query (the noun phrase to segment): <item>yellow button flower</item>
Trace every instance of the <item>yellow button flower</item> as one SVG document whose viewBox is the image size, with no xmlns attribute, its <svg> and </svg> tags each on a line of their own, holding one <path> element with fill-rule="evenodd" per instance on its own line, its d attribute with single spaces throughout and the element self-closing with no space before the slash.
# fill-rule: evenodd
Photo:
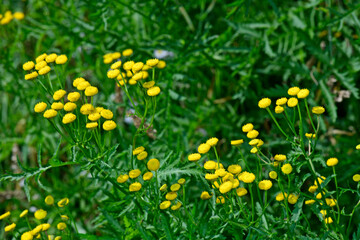
<svg viewBox="0 0 360 240">
<path fill-rule="evenodd" d="M 57 228 L 58 230 L 62 230 L 66 229 L 67 226 L 66 225 L 64 222 L 61 222 L 57 224 Z"/>
<path fill-rule="evenodd" d="M 39 70 L 45 67 L 46 65 L 47 67 L 47 62 L 45 61 L 41 61 L 39 62 L 35 65 L 35 69 L 38 70 Z"/>
<path fill-rule="evenodd" d="M 9 211 L 1 215 L 0 216 L 0 220 L 7 218 L 9 215 L 10 217 L 10 211 Z"/>
<path fill-rule="evenodd" d="M 228 172 L 224 169 L 223 168 L 219 168 L 221 169 L 217 169 L 215 172 L 215 176 L 216 175 L 220 177 L 223 177 L 227 175 Z"/>
<path fill-rule="evenodd" d="M 84 78 L 80 77 L 81 78 L 76 78 L 73 82 L 73 86 L 76 87 L 82 82 L 86 81 Z"/>
<path fill-rule="evenodd" d="M 155 81 L 151 81 L 143 83 L 142 87 L 143 85 L 143 87 L 148 89 L 149 88 L 153 87 L 155 85 Z"/>
<path fill-rule="evenodd" d="M 129 177 L 133 179 L 138 177 L 141 173 L 142 172 L 138 169 L 134 169 L 134 170 L 129 171 Z"/>
<path fill-rule="evenodd" d="M 299 197 L 299 195 L 296 195 L 292 193 L 288 196 L 288 202 L 291 204 L 295 204 L 297 201 Z"/>
<path fill-rule="evenodd" d="M 258 185 L 260 190 L 265 190 L 265 191 L 270 189 L 272 186 L 273 185 L 271 181 L 269 180 L 263 180 L 261 181 L 260 181 Z"/>
<path fill-rule="evenodd" d="M 201 157 L 202 156 L 198 153 L 192 153 L 194 154 L 190 154 L 188 157 L 188 160 L 191 161 L 198 161 Z"/>
<path fill-rule="evenodd" d="M 151 67 L 155 67 L 159 62 L 159 60 L 155 58 L 156 59 L 149 59 L 146 61 L 146 65 Z"/>
<path fill-rule="evenodd" d="M 21 218 L 27 215 L 28 214 L 28 210 L 27 209 L 23 211 L 22 211 L 20 215 L 18 216 Z"/>
<path fill-rule="evenodd" d="M 184 178 L 180 178 L 178 181 L 179 184 L 181 185 L 185 184 L 186 180 Z"/>
<path fill-rule="evenodd" d="M 49 119 L 55 117 L 57 115 L 57 111 L 56 111 L 53 109 L 49 109 L 45 111 L 43 115 L 45 118 Z"/>
<path fill-rule="evenodd" d="M 55 61 L 57 57 L 57 54 L 53 53 L 51 54 L 47 56 L 46 56 L 45 60 L 47 63 L 51 63 Z"/>
<path fill-rule="evenodd" d="M 139 71 L 143 68 L 144 64 L 142 62 L 138 62 L 136 63 L 132 66 L 132 70 L 134 73 Z"/>
<path fill-rule="evenodd" d="M 171 203 L 171 202 L 167 200 L 168 201 L 164 201 L 160 203 L 160 209 L 163 210 L 164 210 L 170 207 Z"/>
<path fill-rule="evenodd" d="M 52 226 L 50 224 L 46 223 L 42 224 L 41 223 L 42 229 L 42 231 L 46 231 Z"/>
<path fill-rule="evenodd" d="M 147 95 L 153 97 L 153 96 L 157 96 L 160 92 L 161 91 L 159 87 L 158 86 L 154 86 L 150 88 L 147 90 Z"/>
<path fill-rule="evenodd" d="M 217 168 L 217 163 L 211 160 L 210 160 L 206 162 L 205 161 L 204 168 L 207 170 L 213 170 Z"/>
<path fill-rule="evenodd" d="M 86 89 L 88 87 L 92 85 L 87 81 L 84 81 L 80 82 L 77 86 L 77 90 L 82 91 Z"/>
<path fill-rule="evenodd" d="M 64 110 L 68 112 L 74 111 L 76 109 L 77 105 L 75 103 L 71 102 L 67 102 L 64 106 Z"/>
<path fill-rule="evenodd" d="M 250 153 L 254 154 L 258 152 L 258 149 L 255 147 L 253 147 L 250 151 Z"/>
<path fill-rule="evenodd" d="M 159 69 L 162 69 L 166 67 L 166 62 L 162 60 L 159 60 L 158 64 L 155 66 Z"/>
<path fill-rule="evenodd" d="M 276 171 L 273 171 L 269 172 L 269 177 L 272 179 L 276 179 L 277 177 L 277 172 Z"/>
<path fill-rule="evenodd" d="M 307 89 L 302 89 L 297 93 L 297 97 L 300 99 L 306 98 L 309 94 L 309 90 Z"/>
<path fill-rule="evenodd" d="M 236 194 L 240 197 L 241 197 L 247 194 L 248 190 L 247 192 L 247 189 L 240 187 L 242 188 L 237 188 L 236 190 Z"/>
<path fill-rule="evenodd" d="M 329 166 L 334 166 L 338 164 L 338 159 L 336 158 L 329 158 L 326 163 L 328 167 Z"/>
<path fill-rule="evenodd" d="M 256 130 L 252 130 L 248 132 L 247 135 L 248 138 L 252 139 L 256 138 L 259 134 L 260 133 Z"/>
<path fill-rule="evenodd" d="M 355 174 L 352 179 L 354 180 L 352 181 L 359 182 L 360 180 L 360 174 Z"/>
<path fill-rule="evenodd" d="M 288 94 L 292 96 L 295 96 L 299 93 L 300 89 L 299 87 L 292 87 L 288 89 Z"/>
<path fill-rule="evenodd" d="M 293 97 L 289 99 L 287 103 L 288 107 L 293 107 L 297 106 L 298 102 L 298 99 Z"/>
<path fill-rule="evenodd" d="M 259 139 L 252 139 L 249 143 L 250 146 L 257 146 L 258 142 L 259 144 Z"/>
<path fill-rule="evenodd" d="M 160 188 L 159 190 L 162 191 L 166 191 L 167 187 L 167 184 L 163 184 Z"/>
<path fill-rule="evenodd" d="M 151 180 L 152 176 L 153 178 L 153 173 L 151 172 L 146 172 L 143 176 L 143 180 L 146 181 Z"/>
<path fill-rule="evenodd" d="M 243 139 L 238 139 L 240 140 L 231 140 L 231 145 L 234 146 L 238 146 L 242 144 L 244 142 Z"/>
<path fill-rule="evenodd" d="M 160 163 L 158 159 L 151 159 L 147 162 L 147 166 L 150 171 L 157 171 L 159 169 L 160 165 Z"/>
<path fill-rule="evenodd" d="M 315 200 L 306 200 L 305 203 L 307 205 L 311 205 L 315 203 Z"/>
<path fill-rule="evenodd" d="M 231 173 L 235 175 L 241 172 L 242 169 L 240 165 L 234 164 L 236 165 L 230 165 L 227 170 Z"/>
<path fill-rule="evenodd" d="M 198 148 L 198 152 L 201 154 L 205 154 L 206 153 L 210 150 L 211 146 L 209 144 L 203 143 L 204 144 L 200 144 Z"/>
<path fill-rule="evenodd" d="M 286 104 L 287 102 L 287 98 L 285 97 L 279 99 L 277 99 L 276 104 L 276 105 L 281 106 Z"/>
<path fill-rule="evenodd" d="M 122 183 L 126 182 L 129 178 L 130 177 L 126 174 L 122 175 L 120 175 L 117 179 L 117 181 L 118 183 Z"/>
<path fill-rule="evenodd" d="M 135 63 L 134 61 L 128 61 L 123 64 L 123 68 L 124 70 L 129 71 L 131 70 Z"/>
<path fill-rule="evenodd" d="M 23 64 L 23 70 L 28 71 L 34 68 L 35 65 L 33 61 L 29 61 Z"/>
<path fill-rule="evenodd" d="M 88 119 L 91 121 L 98 121 L 96 120 L 100 119 L 101 115 L 99 114 L 100 113 L 94 112 L 88 115 Z"/>
<path fill-rule="evenodd" d="M 271 104 L 271 100 L 268 98 L 264 98 L 262 99 L 258 102 L 258 106 L 261 108 L 266 108 L 270 106 Z"/>
<path fill-rule="evenodd" d="M 318 187 L 319 186 L 313 185 L 309 187 L 308 191 L 312 193 L 315 193 L 318 188 Z"/>
<path fill-rule="evenodd" d="M 113 59 L 117 59 L 121 57 L 121 53 L 119 52 L 115 52 L 111 54 L 111 56 Z"/>
<path fill-rule="evenodd" d="M 49 66 L 46 66 L 42 68 L 38 71 L 39 75 L 44 75 L 48 73 L 51 69 Z"/>
<path fill-rule="evenodd" d="M 122 62 L 120 61 L 118 61 L 114 63 L 109 67 L 112 69 L 117 69 L 121 67 Z"/>
<path fill-rule="evenodd" d="M 132 192 L 136 192 L 140 190 L 141 190 L 142 186 L 139 182 L 134 182 L 136 183 L 132 183 L 129 187 L 129 191 Z"/>
<path fill-rule="evenodd" d="M 47 216 L 47 212 L 45 210 L 41 209 L 37 210 L 34 214 L 34 217 L 39 220 L 43 219 Z"/>
<path fill-rule="evenodd" d="M 53 94 L 53 98 L 56 102 L 57 101 L 61 99 L 65 96 L 66 92 L 65 90 L 61 89 L 59 90 L 58 90 Z"/>
<path fill-rule="evenodd" d="M 131 49 L 125 49 L 122 53 L 123 56 L 127 57 L 133 54 L 133 50 Z"/>
<path fill-rule="evenodd" d="M 216 174 L 208 173 L 206 174 L 205 175 L 205 179 L 210 180 L 208 181 L 213 181 L 217 179 L 218 177 L 219 176 L 215 173 Z"/>
<path fill-rule="evenodd" d="M 93 86 L 88 86 L 85 90 L 85 95 L 88 96 L 93 96 L 97 94 L 98 92 L 98 88 Z"/>
<path fill-rule="evenodd" d="M 77 116 L 72 113 L 68 113 L 66 114 L 65 114 L 62 120 L 63 125 L 64 124 L 68 124 L 73 122 L 74 120 L 75 122 L 76 117 Z"/>
<path fill-rule="evenodd" d="M 18 20 L 22 20 L 25 16 L 24 13 L 20 12 L 15 12 L 13 15 L 14 18 Z"/>
<path fill-rule="evenodd" d="M 203 191 L 201 194 L 200 198 L 203 200 L 206 200 L 211 198 L 211 196 L 207 191 Z"/>
<path fill-rule="evenodd" d="M 148 155 L 149 154 L 145 151 L 142 151 L 141 153 L 137 155 L 137 159 L 140 160 L 144 160 Z"/>
<path fill-rule="evenodd" d="M 170 190 L 174 192 L 179 190 L 181 186 L 180 184 L 176 183 L 170 186 Z"/>
<path fill-rule="evenodd" d="M 40 102 L 36 104 L 34 108 L 34 110 L 36 113 L 40 113 L 44 111 L 46 109 L 47 105 L 47 104 L 43 102 Z"/>
<path fill-rule="evenodd" d="M 276 201 L 282 201 L 287 197 L 287 193 L 278 193 L 276 197 Z"/>
<path fill-rule="evenodd" d="M 45 59 L 47 55 L 48 54 L 44 53 L 40 55 L 36 58 L 35 62 L 36 60 L 36 63 L 38 63 L 44 60 L 45 60 Z"/>
<path fill-rule="evenodd" d="M 171 206 L 171 209 L 174 211 L 178 210 L 182 205 L 181 202 L 177 202 L 175 205 Z"/>
<path fill-rule="evenodd" d="M 223 194 L 224 194 L 230 191 L 231 189 L 232 191 L 233 183 L 231 181 L 227 181 L 227 182 L 222 183 L 219 188 L 219 191 Z"/>
<path fill-rule="evenodd" d="M 286 163 L 288 164 L 284 164 L 281 168 L 282 172 L 287 175 L 291 173 L 293 169 L 291 165 L 292 164 Z"/>
<path fill-rule="evenodd" d="M 35 71 L 31 73 L 25 75 L 25 80 L 30 80 L 36 78 L 38 75 L 39 74 Z"/>
<path fill-rule="evenodd" d="M 55 59 L 56 64 L 65 64 L 66 63 L 68 59 L 66 55 L 59 55 L 58 57 L 57 55 L 56 61 Z"/>
<path fill-rule="evenodd" d="M 87 129 L 93 129 L 97 127 L 98 125 L 98 123 L 96 122 L 89 122 L 91 123 L 87 123 L 86 126 Z"/>
<path fill-rule="evenodd" d="M 74 102 L 78 101 L 78 100 L 80 97 L 80 93 L 78 92 L 72 92 L 68 94 L 67 99 L 72 102 Z"/>
<path fill-rule="evenodd" d="M 108 119 L 112 119 L 113 117 L 113 112 L 111 110 L 105 109 L 100 112 L 100 113 L 103 118 Z"/>
<path fill-rule="evenodd" d="M 15 229 L 16 225 L 17 224 L 13 223 L 11 224 L 6 226 L 5 228 L 5 232 L 7 232 L 11 231 Z"/>
<path fill-rule="evenodd" d="M 137 148 L 133 150 L 133 155 L 137 155 L 144 151 L 146 149 L 142 146 L 138 147 Z"/>
<path fill-rule="evenodd" d="M 81 106 L 80 110 L 81 114 L 86 115 L 88 115 L 94 111 L 96 109 L 92 106 L 94 105 L 89 104 L 85 104 Z"/>
<path fill-rule="evenodd" d="M 275 109 L 275 113 L 280 114 L 283 112 L 284 112 L 284 108 L 281 106 L 276 106 Z"/>
<path fill-rule="evenodd" d="M 286 155 L 280 154 L 276 154 L 274 157 L 274 158 L 276 161 L 280 161 L 281 162 L 286 160 Z"/>
<path fill-rule="evenodd" d="M 68 198 L 64 198 L 62 199 L 57 203 L 58 207 L 65 207 L 67 204 L 68 206 L 69 200 Z"/>
<path fill-rule="evenodd" d="M 207 144 L 211 146 L 215 146 L 219 140 L 217 139 L 219 138 L 214 137 L 209 139 L 208 139 L 206 143 Z"/>
<path fill-rule="evenodd" d="M 62 109 L 63 109 L 64 105 L 63 103 L 59 102 L 54 102 L 53 104 L 52 102 L 51 108 L 58 111 Z"/>
<path fill-rule="evenodd" d="M 317 107 L 313 107 L 312 110 L 313 113 L 319 115 L 323 114 L 325 111 L 324 107 L 320 106 L 315 106 Z"/>
<path fill-rule="evenodd" d="M 177 193 L 175 192 L 168 192 L 165 197 L 166 199 L 171 201 L 175 199 L 177 197 Z"/>
<path fill-rule="evenodd" d="M 31 232 L 26 232 L 21 235 L 21 240 L 33 240 L 33 234 L 32 236 Z"/>
<path fill-rule="evenodd" d="M 53 196 L 49 195 L 45 198 L 45 203 L 48 205 L 53 205 L 54 204 L 54 200 Z"/>
<path fill-rule="evenodd" d="M 239 175 L 238 179 L 241 181 L 243 181 L 245 183 L 252 183 L 255 179 L 255 175 L 252 173 L 247 172 L 243 172 L 243 174 Z"/>
</svg>

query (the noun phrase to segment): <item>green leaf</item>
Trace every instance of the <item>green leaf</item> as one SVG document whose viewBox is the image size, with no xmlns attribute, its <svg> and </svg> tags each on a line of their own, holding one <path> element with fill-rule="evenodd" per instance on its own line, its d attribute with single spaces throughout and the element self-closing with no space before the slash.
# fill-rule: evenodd
<svg viewBox="0 0 360 240">
<path fill-rule="evenodd" d="M 342 74 L 337 71 L 338 70 L 333 70 L 333 72 L 344 86 L 349 90 L 356 99 L 359 99 L 359 89 L 357 88 L 355 83 L 353 79 L 347 76 L 347 73 L 342 73 Z"/>
<path fill-rule="evenodd" d="M 329 112 L 332 122 L 335 122 L 337 118 L 337 108 L 335 104 L 334 99 L 332 95 L 324 82 L 324 80 L 320 80 L 320 85 L 321 89 L 323 92 L 324 93 L 327 104 L 326 109 Z"/>
</svg>

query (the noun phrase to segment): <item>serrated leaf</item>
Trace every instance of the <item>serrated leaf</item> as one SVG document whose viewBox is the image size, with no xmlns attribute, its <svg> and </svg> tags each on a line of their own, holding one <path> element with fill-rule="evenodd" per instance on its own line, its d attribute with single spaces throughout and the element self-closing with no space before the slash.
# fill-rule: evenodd
<svg viewBox="0 0 360 240">
<path fill-rule="evenodd" d="M 104 216 L 107 220 L 109 224 L 109 225 L 111 228 L 112 229 L 119 234 L 122 234 L 120 233 L 125 231 L 124 230 L 120 225 L 118 221 L 104 209 L 100 209 L 100 210 Z"/>
</svg>

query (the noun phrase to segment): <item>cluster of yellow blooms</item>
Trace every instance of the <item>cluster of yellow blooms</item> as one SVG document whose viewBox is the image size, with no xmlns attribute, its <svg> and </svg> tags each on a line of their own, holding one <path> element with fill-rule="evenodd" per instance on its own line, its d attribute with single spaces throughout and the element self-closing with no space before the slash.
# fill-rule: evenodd
<svg viewBox="0 0 360 240">
<path fill-rule="evenodd" d="M 178 198 L 178 193 L 181 188 L 181 186 L 185 184 L 186 180 L 184 178 L 180 178 L 178 181 L 170 186 L 170 191 L 168 191 L 168 187 L 167 184 L 163 184 L 160 188 L 160 192 L 164 192 L 165 198 L 167 200 L 162 201 L 159 206 L 161 210 L 163 210 L 168 209 L 171 205 L 171 210 L 175 211 L 179 209 L 182 205 L 183 204 L 179 201 L 176 201 L 177 196 Z"/>
<path fill-rule="evenodd" d="M 0 15 L 0 25 L 5 25 L 11 22 L 13 19 L 20 20 L 24 19 L 25 15 L 23 14 L 25 13 L 19 12 L 12 13 L 11 11 L 7 11 L 3 14 L 5 15 L 1 14 Z"/>
<path fill-rule="evenodd" d="M 65 55 L 57 55 L 56 53 L 52 53 L 48 55 L 44 53 L 40 55 L 35 59 L 35 64 L 33 61 L 29 61 L 23 64 L 23 70 L 28 71 L 32 71 L 32 72 L 25 75 L 25 80 L 29 80 L 34 79 L 40 75 L 44 75 L 51 71 L 51 67 L 47 64 L 56 62 L 54 63 L 61 65 L 65 64 L 68 60 L 67 56 Z M 35 67 L 35 71 L 33 70 Z"/>
<path fill-rule="evenodd" d="M 137 179 L 141 174 L 141 170 L 139 169 L 133 169 L 128 172 L 128 174 L 123 174 L 119 176 L 118 175 L 117 182 L 122 184 L 123 183 L 127 182 L 129 178 L 134 180 L 130 183 L 129 187 L 129 191 L 132 192 L 136 192 L 141 190 L 142 186 L 142 185 L 139 181 L 135 181 L 136 177 Z M 153 177 L 154 176 L 153 172 L 155 172 L 159 169 L 160 165 L 160 163 L 158 159 L 150 159 L 147 163 L 146 165 L 148 170 L 142 175 L 143 182 L 144 181 L 150 181 Z M 142 161 L 143 160 L 148 156 L 148 154 L 143 146 L 141 146 L 133 150 L 133 155 L 136 155 L 138 160 Z"/>
<path fill-rule="evenodd" d="M 120 60 L 121 54 L 120 52 L 115 52 L 103 55 L 104 63 L 108 64 L 112 63 L 110 69 L 107 73 L 107 77 L 111 79 L 116 79 L 119 86 L 124 86 L 127 82 L 131 85 L 135 85 L 139 82 L 148 78 L 149 76 L 148 70 L 154 69 L 155 67 L 159 69 L 163 69 L 166 65 L 165 61 L 160 61 L 157 59 L 148 59 L 145 64 L 141 62 L 127 61 L 122 64 L 122 61 Z M 140 85 L 145 89 L 148 96 L 155 96 L 159 94 L 161 90 L 158 86 L 155 86 L 155 80 L 144 82 Z M 132 56 L 133 52 L 131 49 L 127 49 L 122 52 L 123 57 L 127 57 Z M 124 70 L 122 73 L 121 69 L 121 65 Z M 114 62 L 112 61 L 117 60 Z"/>
<path fill-rule="evenodd" d="M 50 223 L 41 223 L 32 229 L 26 232 L 22 233 L 21 240 L 27 240 L 40 239 L 42 232 L 46 233 L 50 229 L 51 225 Z M 57 223 L 56 228 L 61 231 L 66 229 L 67 226 L 65 222 L 70 218 L 66 215 L 61 215 L 61 221 Z M 39 209 L 34 213 L 34 218 L 41 221 L 46 218 L 47 214 L 47 210 Z M 57 202 L 57 207 L 62 208 L 69 204 L 69 198 L 64 198 Z M 49 206 L 53 206 L 55 201 L 53 197 L 50 195 L 45 198 L 45 203 Z M 25 218 L 30 228 L 30 224 L 27 216 L 29 211 L 27 210 L 22 211 L 18 217 L 22 219 Z M 9 224 L 5 228 L 5 232 L 9 232 L 13 231 L 16 227 L 16 223 Z M 10 211 L 0 215 L 0 220 L 6 219 L 12 215 Z M 61 240 L 62 238 L 61 236 L 47 235 L 47 239 L 52 240 Z"/>
</svg>

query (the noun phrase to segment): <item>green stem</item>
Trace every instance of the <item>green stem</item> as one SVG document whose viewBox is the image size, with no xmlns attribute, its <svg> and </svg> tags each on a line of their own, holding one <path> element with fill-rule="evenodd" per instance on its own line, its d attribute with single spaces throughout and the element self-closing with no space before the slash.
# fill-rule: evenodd
<svg viewBox="0 0 360 240">
<path fill-rule="evenodd" d="M 315 126 L 311 117 L 311 116 L 308 106 L 307 100 L 305 97 L 304 102 L 305 100 L 305 105 L 307 112 L 309 118 L 314 131 L 315 133 L 316 129 Z"/>
<path fill-rule="evenodd" d="M 335 166 L 332 166 L 334 175 L 335 175 L 334 180 L 335 180 L 336 192 L 336 204 L 338 212 L 337 220 L 337 224 L 339 224 L 340 218 L 340 214 L 339 199 L 338 185 L 337 181 L 337 177 L 335 169 Z"/>
<path fill-rule="evenodd" d="M 302 117 L 299 104 L 298 103 L 297 107 L 299 115 L 299 121 L 300 119 L 299 126 L 299 131 L 301 148 L 302 148 L 304 153 L 305 155 L 305 151 L 303 137 L 303 130 Z"/>
<path fill-rule="evenodd" d="M 351 224 L 352 218 L 354 214 L 356 209 L 360 204 L 360 199 L 357 204 L 355 206 L 351 214 L 347 228 L 347 235 L 350 235 L 350 232 L 349 232 Z"/>
<path fill-rule="evenodd" d="M 252 184 L 249 184 L 249 190 L 251 199 L 252 211 L 252 222 L 254 221 L 255 211 L 254 200 L 252 190 Z"/>
<path fill-rule="evenodd" d="M 293 124 L 291 124 L 290 119 L 286 110 L 286 107 L 284 107 L 284 115 L 287 122 L 291 130 L 294 134 L 296 137 L 296 132 L 294 128 Z"/>
<path fill-rule="evenodd" d="M 268 108 L 266 108 L 266 109 L 277 126 L 278 128 L 286 138 L 286 139 L 290 140 L 288 136 L 283 130 L 280 126 L 275 118 L 272 113 L 270 109 Z"/>
</svg>

